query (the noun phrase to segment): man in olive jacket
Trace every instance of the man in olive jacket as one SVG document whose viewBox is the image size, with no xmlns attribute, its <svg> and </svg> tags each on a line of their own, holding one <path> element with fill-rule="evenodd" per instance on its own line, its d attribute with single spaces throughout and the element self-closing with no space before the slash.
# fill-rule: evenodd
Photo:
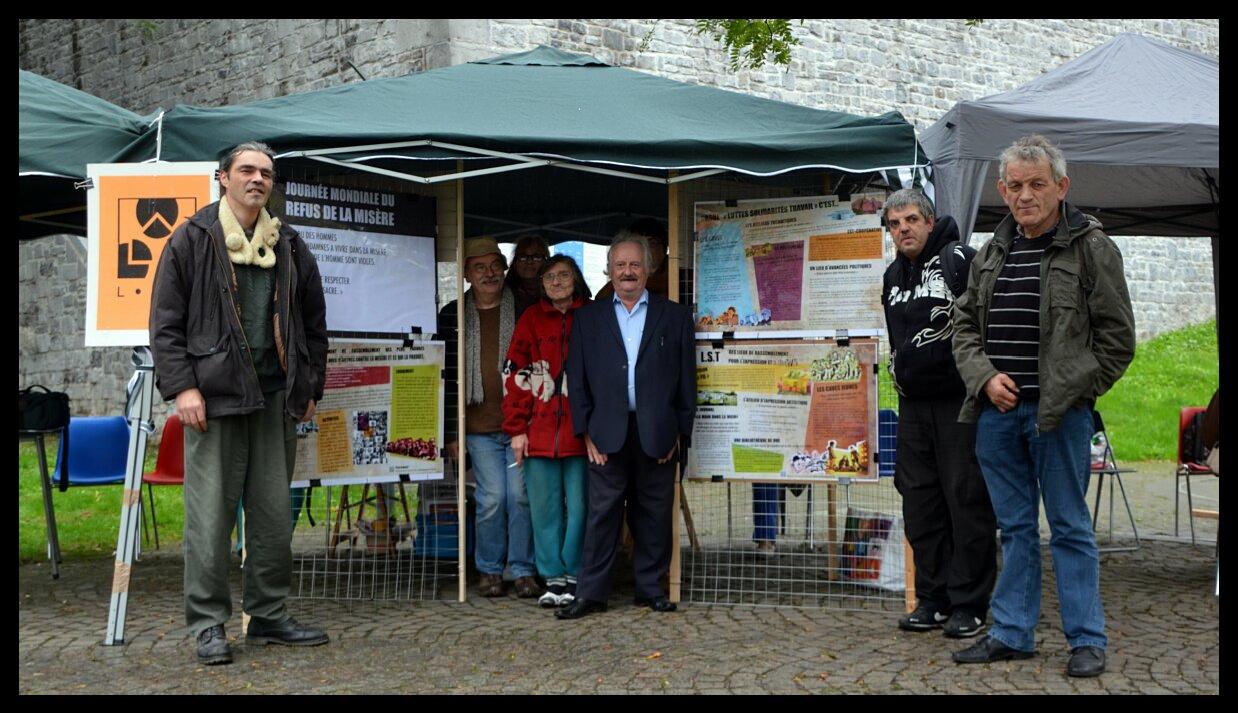
<svg viewBox="0 0 1238 713">
<path fill-rule="evenodd" d="M 998 189 L 1011 211 L 972 262 L 967 290 L 956 302 L 953 353 L 968 394 L 958 419 L 977 423 L 976 452 L 1001 532 L 1003 564 L 991 602 L 994 623 L 987 637 L 952 656 L 957 663 L 979 663 L 1032 657 L 1040 607 L 1039 490 L 1052 533 L 1051 547 L 1064 631 L 1071 653 L 1066 673 L 1083 678 L 1104 672 L 1107 641 L 1099 590 L 1099 559 L 1085 496 L 1090 474 L 1089 460 L 1095 400 L 1118 380 L 1133 358 L 1135 346 L 1134 320 L 1119 251 L 1097 220 L 1064 202 L 1069 185 L 1063 154 L 1045 139 L 1035 135 L 1020 139 L 1002 153 Z"/>
<path fill-rule="evenodd" d="M 197 659 L 204 664 L 231 663 L 232 655 L 223 626 L 232 614 L 229 588 L 230 534 L 235 525 L 238 502 L 244 502 L 248 553 L 243 570 L 243 608 L 251 617 L 246 634 L 249 642 L 308 646 L 329 641 L 324 631 L 298 624 L 285 610 L 292 570 L 289 484 L 294 470 L 297 421 L 310 421 L 324 388 L 327 345 L 324 296 L 316 261 L 298 235 L 265 210 L 273 185 L 273 152 L 264 144 L 249 141 L 234 148 L 220 161 L 219 180 L 225 197 L 201 210 L 175 230 L 160 258 L 152 295 L 150 330 L 157 388 L 166 399 L 175 399 L 177 413 L 185 426 L 185 603 L 187 623 L 197 638 Z"/>
</svg>

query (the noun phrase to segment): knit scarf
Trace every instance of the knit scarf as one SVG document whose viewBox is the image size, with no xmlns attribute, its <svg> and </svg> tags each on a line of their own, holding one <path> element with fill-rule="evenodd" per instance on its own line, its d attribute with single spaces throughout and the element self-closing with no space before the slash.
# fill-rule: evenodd
<svg viewBox="0 0 1238 713">
<path fill-rule="evenodd" d="M 472 288 L 464 294 L 464 344 L 466 351 L 466 372 L 467 376 L 466 399 L 468 405 L 481 404 L 484 400 L 480 353 L 481 335 L 480 321 Z M 515 317 L 515 302 L 513 293 L 508 287 L 503 288 L 500 307 L 498 361 L 494 366 L 501 373 L 514 329 Z"/>
<path fill-rule="evenodd" d="M 231 263 L 243 265 L 255 265 L 262 268 L 269 269 L 275 266 L 276 256 L 273 248 L 279 237 L 280 220 L 272 217 L 265 208 L 261 208 L 251 239 L 247 240 L 243 230 L 225 198 L 219 202 L 219 220 L 225 236 L 225 242 Z"/>
</svg>

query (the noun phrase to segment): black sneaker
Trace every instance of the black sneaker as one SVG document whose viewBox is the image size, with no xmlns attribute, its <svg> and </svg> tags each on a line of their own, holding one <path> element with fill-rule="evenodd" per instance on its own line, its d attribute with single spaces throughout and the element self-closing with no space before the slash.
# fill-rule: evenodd
<svg viewBox="0 0 1238 713">
<path fill-rule="evenodd" d="M 904 631 L 926 631 L 941 628 L 950 617 L 940 612 L 933 604 L 920 602 L 914 611 L 900 618 L 897 626 Z"/>
<path fill-rule="evenodd" d="M 950 638 L 969 638 L 983 632 L 986 628 L 985 620 L 961 609 L 956 609 L 942 627 L 944 636 Z"/>
<path fill-rule="evenodd" d="M 200 632 L 197 637 L 197 658 L 200 663 L 207 665 L 229 664 L 233 661 L 231 649 L 223 625 L 216 625 Z"/>
</svg>

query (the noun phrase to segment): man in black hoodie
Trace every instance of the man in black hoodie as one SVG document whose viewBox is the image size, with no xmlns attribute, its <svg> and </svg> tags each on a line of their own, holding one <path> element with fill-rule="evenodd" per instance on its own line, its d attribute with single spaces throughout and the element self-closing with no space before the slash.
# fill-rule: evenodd
<svg viewBox="0 0 1238 713">
<path fill-rule="evenodd" d="M 899 619 L 899 628 L 918 632 L 942 628 L 946 636 L 958 639 L 982 633 L 996 576 L 995 516 L 975 454 L 976 425 L 957 422 L 965 391 L 951 352 L 953 300 L 966 289 L 969 264 L 976 251 L 960 242 L 957 224 L 949 215 L 937 220 L 931 202 L 918 190 L 903 189 L 892 194 L 884 205 L 884 216 L 898 254 L 883 276 L 883 302 L 891 347 L 890 373 L 899 397 L 895 485 L 902 497 L 906 532 L 914 554 L 917 609 Z"/>
</svg>

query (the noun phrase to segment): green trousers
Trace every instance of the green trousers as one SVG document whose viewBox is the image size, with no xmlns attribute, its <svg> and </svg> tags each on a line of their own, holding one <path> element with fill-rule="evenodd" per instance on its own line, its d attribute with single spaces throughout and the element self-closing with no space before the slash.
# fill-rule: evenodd
<svg viewBox="0 0 1238 713">
<path fill-rule="evenodd" d="M 255 413 L 208 419 L 205 434 L 186 426 L 184 435 L 185 457 L 185 480 L 184 577 L 186 622 L 196 636 L 201 631 L 228 621 L 233 611 L 228 579 L 231 556 L 230 535 L 234 527 L 239 503 L 244 503 L 246 557 L 242 577 L 242 609 L 251 616 L 276 621 L 287 618 L 285 602 L 290 590 L 292 564 L 289 487 L 295 464 L 296 440 L 295 421 L 285 413 L 285 391 L 265 394 L 266 408 Z"/>
</svg>

